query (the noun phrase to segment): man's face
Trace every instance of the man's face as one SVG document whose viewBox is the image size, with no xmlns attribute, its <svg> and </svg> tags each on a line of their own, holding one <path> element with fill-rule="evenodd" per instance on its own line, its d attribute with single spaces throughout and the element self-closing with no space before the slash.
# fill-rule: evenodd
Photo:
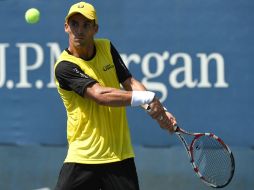
<svg viewBox="0 0 254 190">
<path fill-rule="evenodd" d="M 98 29 L 98 27 L 93 20 L 90 20 L 84 17 L 83 15 L 79 14 L 75 14 L 69 18 L 68 22 L 65 23 L 65 33 L 66 31 L 69 35 L 69 42 L 76 47 L 83 47 L 90 43 L 93 39 Z"/>
</svg>

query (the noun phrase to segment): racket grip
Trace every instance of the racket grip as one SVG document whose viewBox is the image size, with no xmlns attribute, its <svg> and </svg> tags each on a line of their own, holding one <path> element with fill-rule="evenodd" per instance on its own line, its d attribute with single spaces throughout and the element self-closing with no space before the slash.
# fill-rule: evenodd
<svg viewBox="0 0 254 190">
<path fill-rule="evenodd" d="M 148 105 L 146 109 L 146 112 L 150 113 L 151 111 L 151 107 Z M 163 108 L 166 113 L 167 109 L 166 106 L 165 108 L 164 106 Z"/>
<path fill-rule="evenodd" d="M 146 112 L 150 113 L 151 111 L 151 107 L 148 105 L 146 109 Z"/>
<path fill-rule="evenodd" d="M 177 132 L 179 129 L 179 127 L 176 123 L 173 127 L 174 132 Z"/>
</svg>

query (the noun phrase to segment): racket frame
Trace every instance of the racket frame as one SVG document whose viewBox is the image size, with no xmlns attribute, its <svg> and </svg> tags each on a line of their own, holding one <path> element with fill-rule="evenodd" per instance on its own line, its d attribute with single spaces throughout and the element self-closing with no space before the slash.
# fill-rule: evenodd
<svg viewBox="0 0 254 190">
<path fill-rule="evenodd" d="M 175 125 L 174 128 L 175 133 L 182 143 L 183 144 L 186 151 L 190 160 L 190 163 L 193 169 L 196 174 L 205 184 L 214 188 L 222 188 L 229 184 L 233 176 L 235 168 L 235 164 L 234 159 L 232 152 L 228 146 L 222 141 L 222 139 L 212 133 L 194 133 L 188 132 L 184 130 L 177 125 Z M 206 180 L 199 171 L 199 170 L 195 162 L 193 154 L 193 145 L 196 140 L 203 136 L 209 136 L 213 138 L 219 142 L 228 152 L 230 155 L 232 163 L 231 163 L 232 165 L 231 176 L 227 182 L 227 183 L 224 184 L 219 186 L 211 183 Z M 182 135 L 183 134 L 188 135 L 194 137 L 192 141 L 189 145 L 185 139 Z"/>
</svg>

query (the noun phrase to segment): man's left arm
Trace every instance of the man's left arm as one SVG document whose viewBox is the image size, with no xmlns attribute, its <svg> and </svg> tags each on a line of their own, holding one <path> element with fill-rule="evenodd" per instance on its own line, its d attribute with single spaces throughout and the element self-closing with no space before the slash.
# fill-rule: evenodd
<svg viewBox="0 0 254 190">
<path fill-rule="evenodd" d="M 143 84 L 139 81 L 134 78 L 131 74 L 121 58 L 119 53 L 111 43 L 111 53 L 116 70 L 119 82 L 122 84 L 123 88 L 127 91 L 145 91 L 147 90 Z M 148 105 L 149 104 L 143 105 L 140 106 L 147 111 L 148 107 L 149 109 L 149 115 L 158 122 L 161 127 L 162 128 L 169 129 L 171 132 L 172 128 L 172 125 L 175 125 L 175 119 L 172 115 L 171 113 L 165 111 L 165 110 L 159 99 L 155 97 L 152 102 Z"/>
<path fill-rule="evenodd" d="M 155 97 L 152 102 L 148 105 L 141 105 L 141 107 L 147 111 L 151 117 L 157 121 L 161 128 L 166 129 L 167 129 L 172 132 L 173 132 L 173 127 L 176 123 L 176 121 L 173 115 L 165 109 L 161 103 L 158 98 Z M 144 85 L 140 82 L 132 77 L 127 78 L 122 84 L 123 88 L 128 91 L 146 91 L 146 89 Z"/>
</svg>

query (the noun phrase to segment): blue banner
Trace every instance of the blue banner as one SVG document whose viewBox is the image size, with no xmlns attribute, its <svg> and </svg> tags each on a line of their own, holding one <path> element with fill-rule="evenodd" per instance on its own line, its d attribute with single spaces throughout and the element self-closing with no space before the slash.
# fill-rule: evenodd
<svg viewBox="0 0 254 190">
<path fill-rule="evenodd" d="M 148 89 L 154 91 L 164 104 L 176 117 L 179 123 L 184 129 L 195 132 L 213 132 L 224 139 L 228 144 L 246 146 L 250 146 L 254 144 L 252 136 L 254 119 L 254 112 L 252 108 L 254 104 L 253 74 L 254 28 L 253 22 L 254 14 L 253 10 L 254 2 L 250 0 L 242 1 L 216 0 L 210 1 L 206 0 L 172 1 L 162 0 L 148 2 L 144 0 L 137 1 L 131 0 L 127 1 L 112 0 L 108 1 L 87 1 L 94 4 L 97 10 L 99 26 L 98 38 L 109 38 L 118 50 L 134 77 L 141 81 Z M 57 145 L 66 144 L 66 116 L 65 109 L 54 85 L 53 65 L 62 50 L 68 47 L 68 37 L 64 31 L 64 18 L 71 4 L 77 1 L 24 0 L 26 1 L 2 0 L 0 4 L 0 20 L 2 24 L 0 36 L 0 143 L 9 144 L 48 144 Z M 148 146 L 167 146 L 175 143 L 176 139 L 169 136 L 167 132 L 161 129 L 142 109 L 127 107 L 133 143 Z M 31 25 L 26 23 L 24 17 L 25 11 L 32 7 L 39 9 L 42 15 L 39 23 Z"/>
</svg>

